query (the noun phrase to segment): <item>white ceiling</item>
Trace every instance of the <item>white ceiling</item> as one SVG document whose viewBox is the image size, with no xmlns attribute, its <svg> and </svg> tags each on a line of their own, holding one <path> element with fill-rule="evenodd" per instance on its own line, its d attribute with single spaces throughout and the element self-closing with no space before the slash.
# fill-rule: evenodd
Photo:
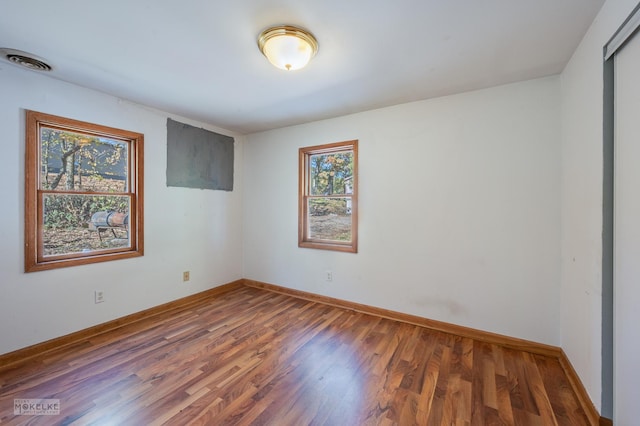
<svg viewBox="0 0 640 426">
<path fill-rule="evenodd" d="M 45 59 L 55 68 L 50 76 L 237 132 L 248 133 L 302 123 L 392 105 L 560 73 L 605 0 L 189 0 L 0 0 L 0 47 L 24 50 Z M 290 72 L 275 69 L 259 52 L 256 39 L 264 28 L 279 24 L 294 24 L 310 30 L 319 41 L 319 52 L 306 69 Z M 16 66 L 1 60 L 0 68 Z"/>
</svg>

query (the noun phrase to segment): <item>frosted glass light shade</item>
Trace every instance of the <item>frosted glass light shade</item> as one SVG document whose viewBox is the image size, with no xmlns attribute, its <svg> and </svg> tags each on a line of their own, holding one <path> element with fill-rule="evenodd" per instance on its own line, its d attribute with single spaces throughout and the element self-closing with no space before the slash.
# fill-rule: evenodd
<svg viewBox="0 0 640 426">
<path fill-rule="evenodd" d="M 278 26 L 266 30 L 262 32 L 258 40 L 259 47 L 262 52 L 273 65 L 281 69 L 290 71 L 300 69 L 307 65 L 310 60 L 316 53 L 318 49 L 318 45 L 316 39 L 308 32 L 299 28 L 288 26 Z"/>
</svg>

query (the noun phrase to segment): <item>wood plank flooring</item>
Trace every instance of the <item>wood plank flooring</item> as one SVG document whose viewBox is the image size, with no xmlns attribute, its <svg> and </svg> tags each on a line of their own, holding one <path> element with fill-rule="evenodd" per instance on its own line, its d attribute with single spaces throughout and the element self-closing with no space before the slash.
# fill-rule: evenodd
<svg viewBox="0 0 640 426">
<path fill-rule="evenodd" d="M 539 356 L 399 322 L 250 287 L 239 287 L 225 294 L 192 303 L 4 369 L 0 368 L 0 424 L 14 425 L 412 425 L 585 425 L 589 423 L 557 359 Z M 16 398 L 60 399 L 60 415 L 49 416 L 14 416 L 13 403 Z"/>
</svg>

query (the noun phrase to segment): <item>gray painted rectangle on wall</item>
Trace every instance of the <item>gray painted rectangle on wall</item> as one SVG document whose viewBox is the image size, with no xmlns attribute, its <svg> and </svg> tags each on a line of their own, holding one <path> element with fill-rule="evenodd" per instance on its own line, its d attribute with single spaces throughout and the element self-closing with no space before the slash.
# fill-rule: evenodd
<svg viewBox="0 0 640 426">
<path fill-rule="evenodd" d="M 233 191 L 234 138 L 168 119 L 167 124 L 167 186 Z"/>
</svg>

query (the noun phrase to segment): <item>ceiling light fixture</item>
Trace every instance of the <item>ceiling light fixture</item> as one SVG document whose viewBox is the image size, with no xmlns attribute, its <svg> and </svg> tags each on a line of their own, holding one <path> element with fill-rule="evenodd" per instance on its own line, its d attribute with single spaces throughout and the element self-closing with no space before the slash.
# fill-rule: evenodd
<svg viewBox="0 0 640 426">
<path fill-rule="evenodd" d="M 258 44 L 260 49 L 265 56 L 272 64 L 278 68 L 290 71 L 303 68 L 318 51 L 318 43 L 314 36 L 309 32 L 300 28 L 288 25 L 282 25 L 266 29 L 261 33 L 258 39 Z"/>
</svg>

